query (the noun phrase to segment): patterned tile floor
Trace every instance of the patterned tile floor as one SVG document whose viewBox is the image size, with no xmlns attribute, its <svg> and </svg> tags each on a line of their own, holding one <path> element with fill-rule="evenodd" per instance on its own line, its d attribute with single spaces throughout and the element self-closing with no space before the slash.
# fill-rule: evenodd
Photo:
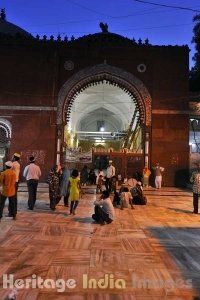
<svg viewBox="0 0 200 300">
<path fill-rule="evenodd" d="M 17 288 L 17 299 L 40 300 L 62 300 L 66 299 L 75 300 L 163 300 L 198 300 L 200 293 L 200 215 L 192 214 L 192 193 L 188 190 L 164 187 L 160 190 L 150 188 L 145 190 L 148 200 L 147 206 L 135 206 L 135 210 L 115 208 L 116 220 L 111 224 L 102 226 L 92 222 L 93 202 L 100 195 L 95 195 L 95 187 L 85 187 L 85 193 L 81 199 L 75 216 L 71 216 L 61 200 L 55 212 L 49 210 L 48 189 L 46 184 L 39 184 L 36 206 L 34 211 L 27 211 L 27 193 L 26 186 L 23 182 L 19 187 L 18 200 L 18 212 L 17 221 L 4 217 L 0 225 L 0 299 L 6 299 L 13 287 Z M 3 214 L 7 213 L 6 206 Z"/>
</svg>

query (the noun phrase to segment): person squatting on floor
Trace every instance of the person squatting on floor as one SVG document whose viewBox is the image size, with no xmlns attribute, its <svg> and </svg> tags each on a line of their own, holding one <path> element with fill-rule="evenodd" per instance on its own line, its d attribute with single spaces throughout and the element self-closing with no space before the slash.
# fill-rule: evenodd
<svg viewBox="0 0 200 300">
<path fill-rule="evenodd" d="M 193 185 L 193 206 L 194 210 L 193 213 L 198 214 L 198 202 L 200 195 L 200 162 L 198 163 L 196 163 L 197 169 L 197 170 L 193 172 L 191 176 L 190 181 Z"/>
<path fill-rule="evenodd" d="M 114 215 L 115 214 L 113 205 L 111 200 L 109 196 L 109 192 L 105 190 L 104 190 L 99 200 L 96 200 L 94 203 L 94 213 L 92 216 L 93 219 L 97 222 L 103 224 L 108 224 L 114 221 Z"/>
<path fill-rule="evenodd" d="M 130 190 L 133 200 L 132 199 L 132 204 L 137 205 L 146 205 L 147 203 L 147 197 L 145 196 L 140 182 L 138 183 L 137 183 L 135 187 L 131 188 L 131 190 Z"/>
<path fill-rule="evenodd" d="M 79 203 L 80 198 L 81 194 L 81 189 L 79 173 L 77 169 L 74 169 L 71 174 L 70 179 L 69 177 L 68 188 L 69 192 L 70 210 L 70 214 L 71 214 L 75 215 L 75 211 Z"/>
<path fill-rule="evenodd" d="M 9 199 L 9 203 L 10 211 L 9 210 L 10 216 L 12 216 L 15 221 L 17 212 L 16 195 L 16 175 L 14 171 L 12 170 L 13 164 L 11 161 L 7 161 L 5 164 L 6 169 L 2 172 L 0 174 L 0 183 L 2 186 L 2 191 L 0 197 L 0 223 L 3 214 L 3 210 L 5 205 L 5 202 L 7 198 Z"/>
<path fill-rule="evenodd" d="M 130 204 L 132 210 L 133 209 L 134 209 L 133 205 L 132 200 L 133 199 L 131 194 L 128 188 L 129 187 L 124 187 L 123 192 L 120 193 L 120 207 L 122 211 L 124 208 L 128 208 Z"/>
</svg>

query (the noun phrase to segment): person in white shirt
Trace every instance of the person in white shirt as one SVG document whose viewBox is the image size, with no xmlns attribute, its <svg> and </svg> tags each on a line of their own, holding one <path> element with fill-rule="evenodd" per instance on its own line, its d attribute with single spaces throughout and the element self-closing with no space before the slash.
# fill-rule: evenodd
<svg viewBox="0 0 200 300">
<path fill-rule="evenodd" d="M 28 193 L 28 209 L 33 210 L 36 200 L 37 188 L 40 176 L 41 176 L 41 171 L 39 166 L 35 164 L 35 157 L 31 156 L 29 159 L 29 165 L 26 166 L 23 172 L 23 176 L 25 177 L 27 181 Z"/>
<path fill-rule="evenodd" d="M 115 168 L 112 164 L 112 160 L 109 161 L 109 166 L 107 167 L 106 174 L 106 179 L 105 184 L 106 190 L 110 193 L 112 189 L 113 178 L 115 175 Z"/>
<path fill-rule="evenodd" d="M 112 222 L 113 222 L 115 213 L 113 205 L 111 200 L 109 196 L 109 192 L 105 190 L 104 190 L 99 200 L 96 200 L 94 203 L 95 207 L 94 209 L 95 213 L 92 216 L 93 219 L 97 222 L 103 224 L 108 224 Z"/>
<path fill-rule="evenodd" d="M 153 168 L 155 175 L 155 185 L 156 189 L 160 189 L 162 184 L 162 173 L 164 170 L 164 168 L 160 166 L 161 165 L 157 162 L 155 167 L 153 167 Z"/>
</svg>

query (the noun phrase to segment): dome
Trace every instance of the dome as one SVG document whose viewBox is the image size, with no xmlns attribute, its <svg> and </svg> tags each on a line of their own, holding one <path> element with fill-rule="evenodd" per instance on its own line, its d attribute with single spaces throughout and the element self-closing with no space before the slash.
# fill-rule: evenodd
<svg viewBox="0 0 200 300">
<path fill-rule="evenodd" d="M 18 35 L 18 34 L 22 36 L 29 37 L 31 34 L 26 31 L 18 26 L 14 24 L 7 21 L 6 20 L 5 10 L 3 9 L 1 9 L 0 18 L 0 34 L 14 36 Z"/>
<path fill-rule="evenodd" d="M 83 36 L 75 40 L 74 42 L 85 43 L 91 43 L 95 44 L 102 43 L 110 43 L 114 44 L 114 43 L 119 45 L 121 44 L 132 45 L 136 44 L 134 41 L 121 35 L 109 32 L 101 32 L 99 33 L 91 34 Z"/>
</svg>

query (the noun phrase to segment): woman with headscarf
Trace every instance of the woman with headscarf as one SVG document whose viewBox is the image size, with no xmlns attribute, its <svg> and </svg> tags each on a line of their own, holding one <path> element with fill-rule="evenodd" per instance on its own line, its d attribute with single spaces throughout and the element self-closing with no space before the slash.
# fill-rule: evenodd
<svg viewBox="0 0 200 300">
<path fill-rule="evenodd" d="M 61 198 L 60 189 L 60 184 L 61 174 L 62 176 L 61 167 L 59 163 L 58 165 L 54 166 L 49 172 L 47 181 L 49 185 L 49 190 L 50 208 L 51 210 L 55 210 L 57 205 Z"/>
</svg>

